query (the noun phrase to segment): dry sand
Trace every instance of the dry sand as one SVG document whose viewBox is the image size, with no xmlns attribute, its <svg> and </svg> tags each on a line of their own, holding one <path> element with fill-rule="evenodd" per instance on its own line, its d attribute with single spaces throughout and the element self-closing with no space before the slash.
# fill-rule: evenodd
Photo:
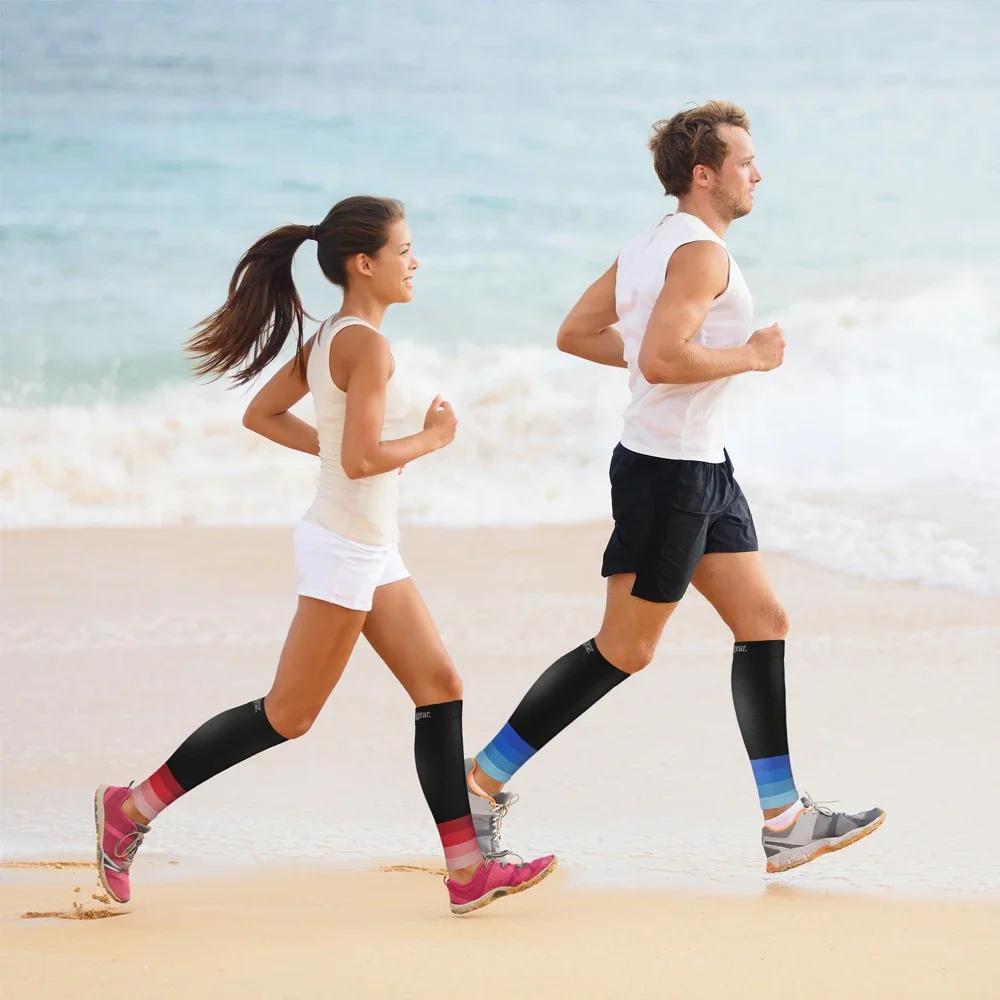
<svg viewBox="0 0 1000 1000">
<path fill-rule="evenodd" d="M 91 857 L 90 795 L 96 783 L 144 777 L 207 715 L 264 693 L 294 600 L 288 529 L 178 529 L 15 532 L 3 535 L 2 816 L 4 857 L 59 860 L 62 868 L 4 867 L 2 901 L 3 997 L 407 997 L 465 988 L 533 997 L 753 997 L 792 989 L 810 996 L 1000 997 L 1000 866 L 989 835 L 1000 821 L 996 798 L 998 601 L 953 591 L 865 581 L 778 556 L 768 560 L 794 623 L 789 645 L 790 732 L 796 777 L 819 798 L 840 796 L 840 807 L 885 806 L 886 826 L 861 844 L 769 883 L 763 877 L 754 793 L 728 694 L 728 635 L 695 594 L 676 615 L 654 664 L 583 718 L 517 776 L 521 801 L 509 820 L 508 837 L 523 852 L 558 851 L 563 871 L 537 889 L 464 919 L 450 917 L 439 880 L 422 873 L 373 871 L 372 857 L 430 866 L 437 846 L 411 767 L 412 708 L 367 647 L 362 648 L 310 737 L 250 761 L 189 796 L 159 819 L 135 868 L 135 900 L 118 919 L 23 918 L 21 914 L 104 910 L 91 869 L 68 866 Z M 466 739 L 474 750 L 499 727 L 526 686 L 550 660 L 595 631 L 603 602 L 597 570 L 606 526 L 550 529 L 406 532 L 403 550 L 466 681 Z M 934 808 L 943 798 L 950 811 L 942 828 Z"/>
<path fill-rule="evenodd" d="M 771 997 L 784 991 L 811 997 L 995 998 L 1000 980 L 1000 906 L 976 901 L 916 902 L 824 894 L 784 887 L 755 898 L 573 889 L 556 875 L 536 889 L 464 918 L 451 917 L 442 907 L 443 890 L 437 878 L 417 873 L 349 872 L 296 867 L 260 869 L 244 876 L 154 883 L 119 920 L 18 920 L 22 906 L 71 911 L 71 901 L 91 891 L 84 873 L 63 870 L 5 888 L 3 899 L 3 996 L 9 1000 L 130 996 L 142 1000 L 189 998 L 430 998 L 473 991 L 520 998 Z"/>
</svg>

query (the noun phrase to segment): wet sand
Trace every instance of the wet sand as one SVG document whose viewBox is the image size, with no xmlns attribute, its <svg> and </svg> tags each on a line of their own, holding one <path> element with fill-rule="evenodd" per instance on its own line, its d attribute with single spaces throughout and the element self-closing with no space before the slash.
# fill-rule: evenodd
<svg viewBox="0 0 1000 1000">
<path fill-rule="evenodd" d="M 856 846 L 776 879 L 765 880 L 754 791 L 728 691 L 730 636 L 695 593 L 678 610 L 654 663 L 568 730 L 517 776 L 520 800 L 506 826 L 510 846 L 528 855 L 554 849 L 563 860 L 559 878 L 463 921 L 448 915 L 442 885 L 424 873 L 372 872 L 373 858 L 433 866 L 438 845 L 412 769 L 412 705 L 368 648 L 360 646 L 338 691 L 309 736 L 244 764 L 194 792 L 158 820 L 135 866 L 135 900 L 120 919 L 21 918 L 21 913 L 104 909 L 84 869 L 3 869 L 4 996 L 94 996 L 101 976 L 132 979 L 134 996 L 428 996 L 494 971 L 475 988 L 511 989 L 523 996 L 763 996 L 791 975 L 812 995 L 988 996 L 1000 977 L 996 948 L 1000 863 L 982 835 L 1000 820 L 992 786 L 1000 739 L 995 728 L 1000 601 L 955 591 L 866 581 L 787 558 L 768 557 L 773 577 L 792 618 L 788 674 L 791 753 L 799 786 L 848 810 L 881 804 L 889 815 L 883 828 Z M 3 729 L 2 818 L 4 858 L 85 861 L 92 857 L 91 797 L 94 785 L 143 778 L 206 716 L 264 693 L 294 604 L 289 529 L 184 528 L 9 532 L 0 537 L 3 609 L 0 720 Z M 407 530 L 403 551 L 465 679 L 467 748 L 475 750 L 501 725 L 525 688 L 547 663 L 597 630 L 603 598 L 598 569 L 606 525 L 525 530 Z M 949 803 L 946 837 L 935 819 L 940 800 Z"/>
</svg>

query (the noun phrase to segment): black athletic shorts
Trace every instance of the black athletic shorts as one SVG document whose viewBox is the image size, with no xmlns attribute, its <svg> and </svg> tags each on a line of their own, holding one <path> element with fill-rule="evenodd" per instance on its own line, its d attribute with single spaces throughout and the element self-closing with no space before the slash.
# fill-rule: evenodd
<svg viewBox="0 0 1000 1000">
<path fill-rule="evenodd" d="M 636 579 L 631 594 L 650 602 L 671 603 L 682 599 L 700 558 L 706 553 L 758 551 L 756 533 L 748 503 L 735 478 L 728 452 L 723 463 L 665 459 L 636 453 L 618 444 L 613 453 L 610 468 L 612 507 L 615 526 L 603 557 L 602 576 L 635 573 Z"/>
</svg>

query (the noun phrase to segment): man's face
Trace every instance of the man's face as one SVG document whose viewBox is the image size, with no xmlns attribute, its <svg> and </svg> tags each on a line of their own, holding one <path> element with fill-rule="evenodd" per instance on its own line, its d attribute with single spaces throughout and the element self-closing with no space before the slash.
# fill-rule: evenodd
<svg viewBox="0 0 1000 1000">
<path fill-rule="evenodd" d="M 726 142 L 728 153 L 719 171 L 709 171 L 710 181 L 710 192 L 713 203 L 720 215 L 730 221 L 746 216 L 753 208 L 754 190 L 761 177 L 754 162 L 754 150 L 749 133 L 737 126 L 723 124 L 719 129 L 719 135 Z"/>
</svg>

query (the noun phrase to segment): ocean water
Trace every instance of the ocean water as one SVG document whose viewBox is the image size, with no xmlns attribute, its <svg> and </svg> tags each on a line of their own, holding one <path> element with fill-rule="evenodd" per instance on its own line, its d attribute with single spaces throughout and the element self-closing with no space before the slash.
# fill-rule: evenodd
<svg viewBox="0 0 1000 1000">
<path fill-rule="evenodd" d="M 649 124 L 691 102 L 725 96 L 748 107 L 763 178 L 753 215 L 733 226 L 729 241 L 755 295 L 757 326 L 780 319 L 789 338 L 785 366 L 775 374 L 742 376 L 732 397 L 730 451 L 755 510 L 763 545 L 857 573 L 1000 593 L 1000 291 L 997 287 L 1000 143 L 991 124 L 1000 114 L 1000 8 L 974 3 L 717 4 L 521 2 L 275 2 L 271 3 L 6 3 L 2 11 L 2 364 L 0 368 L 0 516 L 6 525 L 292 522 L 310 502 L 316 463 L 250 436 L 239 424 L 247 394 L 192 383 L 181 348 L 190 326 L 220 303 L 237 257 L 261 232 L 286 221 L 317 222 L 338 198 L 360 191 L 398 196 L 406 202 L 421 264 L 414 304 L 391 312 L 385 329 L 429 398 L 441 390 L 457 405 L 461 423 L 456 445 L 405 470 L 404 518 L 442 524 L 561 522 L 607 516 L 606 466 L 626 396 L 624 375 L 563 357 L 551 345 L 561 316 L 636 230 L 667 210 L 643 146 Z M 304 248 L 296 271 L 307 309 L 319 317 L 337 309 L 338 298 Z"/>
</svg>

